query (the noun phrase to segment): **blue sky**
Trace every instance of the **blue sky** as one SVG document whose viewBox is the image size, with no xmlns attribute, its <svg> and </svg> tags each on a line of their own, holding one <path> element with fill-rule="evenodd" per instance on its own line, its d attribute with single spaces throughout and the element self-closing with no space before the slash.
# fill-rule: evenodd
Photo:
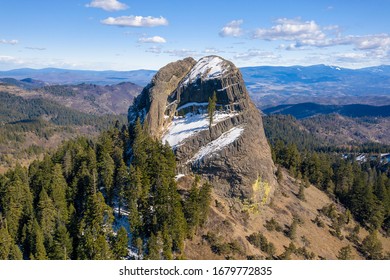
<svg viewBox="0 0 390 280">
<path fill-rule="evenodd" d="M 0 6 L 0 70 L 5 70 L 26 67 L 36 68 L 55 67 L 74 69 L 114 70 L 157 69 L 172 61 L 191 56 L 197 59 L 206 55 L 215 54 L 227 58 L 239 66 L 276 65 L 298 65 L 327 64 L 356 68 L 390 63 L 390 0 L 345 0 L 341 1 L 325 0 L 271 0 L 264 1 L 254 0 L 197 1 L 116 0 L 3 0 Z"/>
</svg>

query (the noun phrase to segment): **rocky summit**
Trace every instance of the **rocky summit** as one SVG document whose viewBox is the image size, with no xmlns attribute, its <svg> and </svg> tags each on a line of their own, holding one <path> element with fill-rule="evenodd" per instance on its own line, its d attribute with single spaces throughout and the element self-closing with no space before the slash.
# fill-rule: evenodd
<svg viewBox="0 0 390 280">
<path fill-rule="evenodd" d="M 217 194 L 230 197 L 238 197 L 256 203 L 260 202 L 266 203 L 269 198 L 275 184 L 274 173 L 274 166 L 271 156 L 270 148 L 265 137 L 260 111 L 255 107 L 248 94 L 240 71 L 233 63 L 217 56 L 206 56 L 197 62 L 192 58 L 188 58 L 171 63 L 162 68 L 158 72 L 135 100 L 133 105 L 129 109 L 129 123 L 134 123 L 138 117 L 146 126 L 151 134 L 172 147 L 177 159 L 177 171 L 179 176 L 193 173 L 200 174 L 213 182 Z M 216 99 L 216 105 L 211 124 L 208 112 L 209 101 L 215 93 Z"/>
</svg>

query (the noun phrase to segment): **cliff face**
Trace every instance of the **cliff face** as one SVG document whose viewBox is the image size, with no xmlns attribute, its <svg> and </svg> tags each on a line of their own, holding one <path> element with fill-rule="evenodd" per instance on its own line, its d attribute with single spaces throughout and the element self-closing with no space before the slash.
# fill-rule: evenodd
<svg viewBox="0 0 390 280">
<path fill-rule="evenodd" d="M 232 63 L 217 56 L 207 56 L 196 62 L 191 58 L 168 64 L 157 73 L 150 84 L 145 88 L 129 110 L 129 123 L 134 122 L 138 116 L 147 124 L 151 134 L 170 144 L 176 154 L 178 166 L 178 173 L 187 174 L 192 172 L 200 174 L 211 180 L 216 187 L 216 193 L 225 196 L 236 196 L 256 202 L 261 202 L 265 203 L 268 199 L 275 183 L 274 176 L 274 167 L 269 146 L 265 137 L 260 113 L 251 101 L 244 84 L 240 71 Z M 216 110 L 210 127 L 207 109 L 209 99 L 215 93 L 217 98 Z"/>
</svg>

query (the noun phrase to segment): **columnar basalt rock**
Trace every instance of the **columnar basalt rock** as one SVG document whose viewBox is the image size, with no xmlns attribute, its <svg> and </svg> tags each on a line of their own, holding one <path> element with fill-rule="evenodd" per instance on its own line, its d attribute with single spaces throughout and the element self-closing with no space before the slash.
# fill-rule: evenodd
<svg viewBox="0 0 390 280">
<path fill-rule="evenodd" d="M 250 99 L 239 69 L 232 63 L 217 56 L 209 56 L 201 59 L 197 62 L 191 58 L 168 64 L 157 73 L 150 84 L 145 88 L 129 110 L 129 123 L 134 122 L 138 116 L 146 123 L 152 135 L 171 145 L 176 155 L 178 168 L 178 173 L 197 173 L 210 179 L 216 187 L 216 193 L 225 196 L 234 196 L 254 202 L 267 202 L 275 184 L 274 173 L 274 166 L 271 156 L 270 148 L 265 137 L 260 113 Z M 216 108 L 211 125 L 207 113 L 208 102 L 215 92 L 217 99 Z"/>
</svg>

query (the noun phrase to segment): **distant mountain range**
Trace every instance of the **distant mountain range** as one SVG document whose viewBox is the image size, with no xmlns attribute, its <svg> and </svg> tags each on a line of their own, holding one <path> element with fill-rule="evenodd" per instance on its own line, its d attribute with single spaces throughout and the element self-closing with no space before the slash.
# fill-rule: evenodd
<svg viewBox="0 0 390 280">
<path fill-rule="evenodd" d="M 69 84 L 88 83 L 102 85 L 116 84 L 122 82 L 131 82 L 143 86 L 150 82 L 151 79 L 156 72 L 152 70 L 117 71 L 101 71 L 79 70 L 74 70 L 53 68 L 37 69 L 23 68 L 7 71 L 0 71 L 0 78 L 13 78 L 19 80 L 27 79 L 43 81 L 52 84 Z"/>
<path fill-rule="evenodd" d="M 349 69 L 335 66 L 323 65 L 315 65 L 311 66 L 295 66 L 283 67 L 267 66 L 245 67 L 240 69 L 250 95 L 258 107 L 263 109 L 283 104 L 294 104 L 308 102 L 339 105 L 354 104 L 385 105 L 390 105 L 390 66 L 381 66 L 358 69 Z M 117 71 L 104 71 L 72 70 L 52 68 L 41 69 L 39 70 L 26 68 L 7 71 L 0 71 L 0 78 L 13 78 L 21 81 L 22 85 L 17 86 L 34 88 L 42 86 L 42 84 L 74 84 L 87 83 L 101 85 L 110 85 L 122 82 L 132 82 L 142 87 L 148 84 L 156 71 L 152 70 Z"/>
<path fill-rule="evenodd" d="M 263 110 L 264 113 L 268 115 L 277 114 L 287 115 L 291 115 L 298 119 L 306 118 L 322 114 L 337 114 L 348 117 L 390 117 L 390 105 L 382 106 L 375 106 L 359 104 L 343 105 L 324 105 L 313 103 L 301 103 L 299 104 L 289 104 L 272 107 Z"/>
<path fill-rule="evenodd" d="M 143 88 L 131 82 L 122 82 L 117 84 L 111 85 L 80 84 L 74 85 L 67 84 L 57 85 L 49 85 L 44 82 L 32 79 L 17 80 L 12 78 L 0 79 L 0 92 L 7 93 L 29 99 L 41 98 L 52 101 L 70 108 L 86 113 L 101 115 L 102 114 L 126 114 L 130 105 L 132 104 L 134 97 L 138 95 Z"/>
<path fill-rule="evenodd" d="M 333 66 L 319 65 L 304 67 L 300 66 L 282 67 L 250 67 L 240 68 L 248 89 L 252 98 L 260 108 L 265 108 L 283 104 L 294 104 L 306 102 L 311 102 L 325 104 L 336 104 L 340 105 L 351 104 L 390 105 L 390 66 L 382 66 L 359 69 L 349 69 Z"/>
</svg>

